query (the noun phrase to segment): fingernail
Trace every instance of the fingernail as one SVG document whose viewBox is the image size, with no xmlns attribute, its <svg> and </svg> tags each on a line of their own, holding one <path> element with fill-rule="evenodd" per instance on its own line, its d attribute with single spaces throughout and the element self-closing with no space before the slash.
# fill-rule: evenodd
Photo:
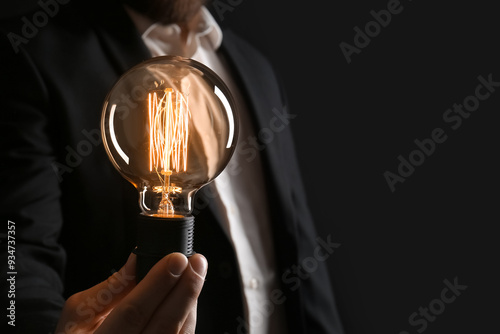
<svg viewBox="0 0 500 334">
<path fill-rule="evenodd" d="M 168 265 L 169 270 L 172 275 L 177 277 L 181 275 L 183 273 L 187 266 L 188 261 L 186 257 L 183 254 L 179 253 L 174 253 L 170 255 L 170 257 Z"/>
<path fill-rule="evenodd" d="M 208 267 L 208 263 L 205 257 L 200 254 L 197 255 L 193 256 L 192 256 L 189 261 L 190 265 L 194 272 L 204 279 L 206 275 Z"/>
</svg>

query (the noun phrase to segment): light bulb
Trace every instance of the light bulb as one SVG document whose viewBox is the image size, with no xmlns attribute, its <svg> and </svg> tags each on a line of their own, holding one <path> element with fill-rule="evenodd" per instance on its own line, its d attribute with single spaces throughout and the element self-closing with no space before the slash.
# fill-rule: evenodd
<svg viewBox="0 0 500 334">
<path fill-rule="evenodd" d="M 134 185 L 139 193 L 139 205 L 142 212 L 138 227 L 139 239 L 143 238 L 144 243 L 158 243 L 148 252 L 157 253 L 157 257 L 166 252 L 162 243 L 173 241 L 154 240 L 141 234 L 147 233 L 140 225 L 147 225 L 151 235 L 158 234 L 157 226 L 163 225 L 171 231 L 176 222 L 192 221 L 191 214 L 196 192 L 222 172 L 234 152 L 238 135 L 238 120 L 233 99 L 227 86 L 212 70 L 195 60 L 174 56 L 152 58 L 132 68 L 120 77 L 107 96 L 103 107 L 101 128 L 104 146 L 112 163 L 122 176 Z M 151 245 L 142 245 L 145 249 Z"/>
</svg>

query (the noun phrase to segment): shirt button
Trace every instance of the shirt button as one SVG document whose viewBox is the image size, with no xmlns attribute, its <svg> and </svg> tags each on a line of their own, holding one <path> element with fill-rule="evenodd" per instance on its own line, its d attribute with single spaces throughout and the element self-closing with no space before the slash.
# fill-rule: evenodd
<svg viewBox="0 0 500 334">
<path fill-rule="evenodd" d="M 259 280 L 256 278 L 254 277 L 250 279 L 249 283 L 249 287 L 252 289 L 257 289 L 259 286 Z"/>
</svg>

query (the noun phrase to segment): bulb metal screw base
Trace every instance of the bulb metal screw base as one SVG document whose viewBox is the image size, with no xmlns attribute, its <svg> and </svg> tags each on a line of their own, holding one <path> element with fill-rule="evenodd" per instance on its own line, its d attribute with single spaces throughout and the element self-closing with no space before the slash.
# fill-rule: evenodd
<svg viewBox="0 0 500 334">
<path fill-rule="evenodd" d="M 134 252 L 137 256 L 136 273 L 136 279 L 137 283 L 142 280 L 153 266 L 162 258 L 168 254 L 175 252 L 180 252 L 188 257 L 193 254 L 194 226 L 194 216 L 174 218 L 162 218 L 147 216 L 141 214 L 138 219 L 137 232 L 137 246 Z"/>
</svg>

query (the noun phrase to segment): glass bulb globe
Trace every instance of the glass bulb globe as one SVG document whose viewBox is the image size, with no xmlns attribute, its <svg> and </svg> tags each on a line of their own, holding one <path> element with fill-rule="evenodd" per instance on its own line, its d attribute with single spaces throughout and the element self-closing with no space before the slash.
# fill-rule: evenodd
<svg viewBox="0 0 500 334">
<path fill-rule="evenodd" d="M 219 175 L 228 163 L 236 145 L 238 126 L 238 119 L 233 98 L 224 82 L 210 69 L 197 61 L 173 56 L 151 58 L 127 71 L 117 82 L 107 96 L 103 108 L 101 126 L 104 146 L 111 161 L 120 174 L 134 185 L 139 193 L 139 205 L 144 215 L 162 218 L 174 218 L 189 216 L 193 208 L 193 197 L 198 190 Z"/>
</svg>

